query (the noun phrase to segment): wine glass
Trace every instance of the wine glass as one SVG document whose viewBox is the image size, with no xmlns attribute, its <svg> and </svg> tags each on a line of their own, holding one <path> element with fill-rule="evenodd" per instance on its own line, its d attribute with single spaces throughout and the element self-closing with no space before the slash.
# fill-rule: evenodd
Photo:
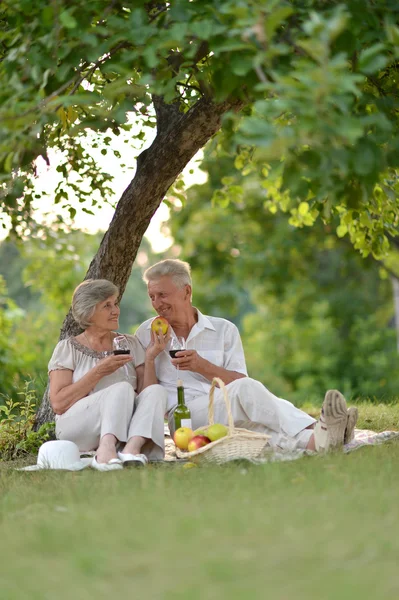
<svg viewBox="0 0 399 600">
<path fill-rule="evenodd" d="M 186 341 L 184 337 L 180 336 L 173 336 L 170 341 L 169 349 L 169 353 L 171 357 L 172 358 L 176 358 L 176 353 L 186 349 Z M 176 368 L 178 372 L 179 370 L 179 366 L 177 364 Z"/>
<path fill-rule="evenodd" d="M 127 340 L 125 336 L 119 335 L 114 338 L 112 343 L 113 347 L 113 355 L 128 355 L 131 353 L 129 345 Z M 123 368 L 126 375 L 127 379 L 129 379 L 129 373 L 127 365 L 123 365 Z"/>
<path fill-rule="evenodd" d="M 116 355 L 125 355 L 130 354 L 130 348 L 127 340 L 125 336 L 121 335 L 117 336 L 113 339 L 113 354 Z"/>
</svg>

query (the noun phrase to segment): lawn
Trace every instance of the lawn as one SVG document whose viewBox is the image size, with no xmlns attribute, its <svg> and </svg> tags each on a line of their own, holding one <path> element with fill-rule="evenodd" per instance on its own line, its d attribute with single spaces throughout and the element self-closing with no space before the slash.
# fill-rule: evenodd
<svg viewBox="0 0 399 600">
<path fill-rule="evenodd" d="M 308 457 L 294 462 L 254 465 L 237 464 L 221 467 L 183 469 L 182 465 L 157 465 L 144 469 L 102 474 L 90 471 L 71 473 L 21 473 L 4 466 L 0 471 L 1 567 L 0 600 L 88 600 L 115 597 L 145 597 L 151 600 L 248 599 L 299 600 L 396 598 L 399 594 L 399 528 L 398 509 L 399 487 L 399 442 L 392 442 L 380 447 L 363 448 L 348 455 L 339 454 L 320 457 Z M 376 429 L 397 428 L 399 406 L 377 408 L 369 404 L 360 406 L 361 425 Z"/>
</svg>

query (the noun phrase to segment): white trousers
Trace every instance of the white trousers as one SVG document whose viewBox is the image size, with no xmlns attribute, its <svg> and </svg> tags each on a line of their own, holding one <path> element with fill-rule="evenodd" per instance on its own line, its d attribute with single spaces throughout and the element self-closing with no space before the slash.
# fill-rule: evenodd
<svg viewBox="0 0 399 600">
<path fill-rule="evenodd" d="M 272 447 L 288 450 L 293 450 L 306 447 L 313 433 L 312 429 L 305 429 L 315 423 L 315 419 L 306 414 L 291 403 L 274 395 L 258 381 L 245 377 L 236 380 L 226 386 L 232 414 L 235 426 L 240 427 L 267 434 L 271 437 L 270 442 Z M 208 414 L 209 396 L 205 395 L 194 398 L 186 403 L 191 413 L 192 424 L 194 429 L 204 426 L 208 424 Z M 222 391 L 217 387 L 214 394 L 214 419 L 216 423 L 228 424 L 226 407 Z M 174 432 L 173 409 L 169 414 L 169 427 L 172 433 Z"/>
<path fill-rule="evenodd" d="M 164 417 L 167 398 L 167 391 L 161 385 L 150 385 L 137 396 L 129 382 L 119 382 L 83 398 L 70 407 L 65 413 L 56 417 L 56 439 L 73 441 L 77 444 L 81 452 L 96 450 L 102 437 L 107 434 L 113 434 L 121 444 L 126 443 L 132 436 L 141 436 L 148 439 L 143 446 L 142 451 L 150 460 L 162 460 L 164 456 Z"/>
</svg>

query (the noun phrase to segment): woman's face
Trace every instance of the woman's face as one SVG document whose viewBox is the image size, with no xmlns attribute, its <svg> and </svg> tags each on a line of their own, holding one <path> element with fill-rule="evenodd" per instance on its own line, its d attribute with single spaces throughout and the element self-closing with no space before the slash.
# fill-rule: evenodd
<svg viewBox="0 0 399 600">
<path fill-rule="evenodd" d="M 119 324 L 119 318 L 120 312 L 119 305 L 117 301 L 117 295 L 113 295 L 107 299 L 98 303 L 95 308 L 95 310 L 90 320 L 90 325 L 105 330 L 109 330 L 111 331 L 118 328 Z"/>
</svg>

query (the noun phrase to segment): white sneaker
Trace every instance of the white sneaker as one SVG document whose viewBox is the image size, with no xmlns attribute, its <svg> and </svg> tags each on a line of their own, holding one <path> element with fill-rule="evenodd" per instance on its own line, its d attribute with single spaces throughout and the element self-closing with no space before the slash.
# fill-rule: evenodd
<svg viewBox="0 0 399 600">
<path fill-rule="evenodd" d="M 348 422 L 348 414 L 346 402 L 344 397 L 338 390 L 328 390 L 323 403 L 320 418 L 316 424 L 314 432 L 314 436 L 316 451 L 321 452 L 338 449 L 343 447 L 345 434 Z"/>
<path fill-rule="evenodd" d="M 107 463 L 98 463 L 96 457 L 97 456 L 94 456 L 90 465 L 90 466 L 96 470 L 101 471 L 108 471 L 119 470 L 123 469 L 122 461 L 118 458 L 114 458 L 112 459 Z"/>
<path fill-rule="evenodd" d="M 118 456 L 124 467 L 135 466 L 140 466 L 140 467 L 148 465 L 148 458 L 143 454 L 133 454 L 118 452 Z"/>
<path fill-rule="evenodd" d="M 350 407 L 347 412 L 348 414 L 346 429 L 344 439 L 344 444 L 350 443 L 354 438 L 354 432 L 355 428 L 358 418 L 358 411 L 357 407 Z"/>
</svg>

